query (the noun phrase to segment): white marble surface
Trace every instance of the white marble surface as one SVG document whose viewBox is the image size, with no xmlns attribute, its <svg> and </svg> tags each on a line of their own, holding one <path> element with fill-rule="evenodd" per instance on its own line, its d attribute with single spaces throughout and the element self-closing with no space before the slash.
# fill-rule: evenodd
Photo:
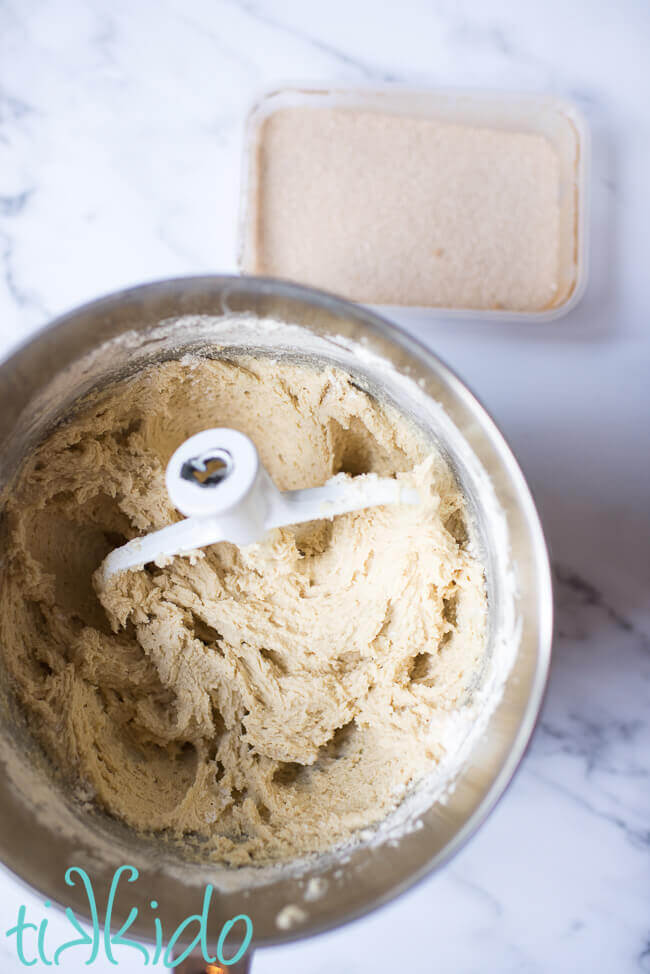
<svg viewBox="0 0 650 974">
<path fill-rule="evenodd" d="M 536 495 L 556 565 L 557 629 L 550 687 L 540 726 L 516 780 L 484 828 L 447 869 L 372 916 L 326 936 L 255 955 L 254 974 L 343 971 L 354 974 L 402 968 L 415 972 L 650 972 L 650 282 L 649 69 L 650 8 L 644 0 L 547 0 L 513 5 L 509 0 L 401 0 L 329 0 L 328 4 L 291 0 L 3 0 L 0 4 L 0 350 L 6 351 L 53 315 L 100 293 L 150 278 L 233 268 L 242 118 L 258 88 L 285 79 L 368 80 L 531 89 L 574 97 L 590 120 L 593 136 L 591 279 L 586 298 L 568 318 L 546 325 L 475 324 L 404 315 L 400 319 L 453 365 L 491 410 L 515 449 Z M 3 971 L 21 970 L 2 936 L 25 894 L 5 876 L 0 877 L 0 960 Z"/>
</svg>

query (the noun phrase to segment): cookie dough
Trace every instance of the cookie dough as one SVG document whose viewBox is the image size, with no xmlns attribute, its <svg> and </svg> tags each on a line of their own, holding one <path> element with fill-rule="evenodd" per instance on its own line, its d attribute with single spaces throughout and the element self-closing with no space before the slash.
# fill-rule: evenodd
<svg viewBox="0 0 650 974">
<path fill-rule="evenodd" d="M 383 818 L 445 754 L 445 726 L 465 704 L 481 672 L 485 652 L 486 602 L 483 567 L 471 552 L 463 498 L 446 463 L 407 421 L 363 392 L 344 372 L 257 358 L 223 361 L 196 357 L 158 365 L 86 402 L 67 423 L 57 428 L 27 462 L 7 502 L 4 522 L 6 558 L 0 581 L 0 633 L 5 665 L 34 732 L 63 781 L 136 829 L 200 841 L 202 855 L 232 864 L 268 862 L 329 848 Z M 421 505 L 377 508 L 274 532 L 263 542 L 240 549 L 228 543 L 117 576 L 102 591 L 94 575 L 105 554 L 124 541 L 178 519 L 165 491 L 164 470 L 172 451 L 191 434 L 219 424 L 238 428 L 254 439 L 266 468 L 281 489 L 320 485 L 334 473 L 395 475 L 420 491 Z"/>
</svg>

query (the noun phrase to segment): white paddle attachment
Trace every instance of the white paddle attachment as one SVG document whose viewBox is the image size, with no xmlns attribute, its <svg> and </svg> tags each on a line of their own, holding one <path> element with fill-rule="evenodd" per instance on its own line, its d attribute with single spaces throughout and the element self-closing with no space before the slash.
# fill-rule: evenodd
<svg viewBox="0 0 650 974">
<path fill-rule="evenodd" d="M 224 541 L 243 546 L 262 540 L 271 529 L 335 516 L 375 506 L 399 503 L 416 504 L 420 501 L 416 490 L 399 485 L 396 480 L 368 474 L 353 478 L 340 474 L 330 479 L 322 487 L 280 492 L 261 464 L 254 444 L 245 434 L 229 428 L 216 428 L 201 432 L 189 438 L 173 453 L 166 470 L 166 485 L 171 502 L 185 516 L 183 520 L 157 531 L 131 541 L 109 553 L 100 567 L 100 578 L 105 583 L 114 573 L 141 568 L 145 565 Z"/>
</svg>

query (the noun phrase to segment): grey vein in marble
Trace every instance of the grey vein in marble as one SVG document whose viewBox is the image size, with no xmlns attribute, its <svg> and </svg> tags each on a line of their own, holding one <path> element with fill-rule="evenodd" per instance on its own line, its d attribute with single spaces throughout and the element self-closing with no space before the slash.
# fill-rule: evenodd
<svg viewBox="0 0 650 974">
<path fill-rule="evenodd" d="M 316 36 L 308 33 L 288 23 L 279 20 L 261 10 L 259 5 L 245 0 L 223 0 L 231 5 L 236 7 L 261 24 L 281 32 L 287 36 L 307 45 L 323 54 L 329 59 L 341 65 L 351 68 L 365 79 L 380 82 L 395 82 L 403 80 L 403 76 L 394 73 L 377 67 L 358 57 L 353 56 L 335 46 L 321 40 Z"/>
</svg>

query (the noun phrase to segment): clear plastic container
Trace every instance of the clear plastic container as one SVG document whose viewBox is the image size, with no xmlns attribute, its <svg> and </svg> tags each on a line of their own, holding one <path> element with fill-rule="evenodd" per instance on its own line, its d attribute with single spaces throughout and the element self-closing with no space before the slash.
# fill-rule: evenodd
<svg viewBox="0 0 650 974">
<path fill-rule="evenodd" d="M 560 164 L 560 195 L 559 286 L 553 304 L 540 310 L 520 311 L 440 307 L 410 308 L 415 311 L 434 310 L 438 314 L 474 319 L 525 320 L 548 321 L 564 315 L 576 305 L 584 293 L 587 279 L 587 249 L 589 138 L 586 122 L 576 106 L 567 100 L 547 95 L 450 89 L 409 89 L 397 85 L 311 88 L 292 85 L 266 91 L 254 104 L 247 119 L 240 217 L 238 267 L 244 273 L 255 273 L 257 265 L 258 187 L 258 148 L 263 122 L 277 110 L 291 106 L 338 107 L 422 117 L 448 122 L 544 135 L 557 151 Z"/>
</svg>

